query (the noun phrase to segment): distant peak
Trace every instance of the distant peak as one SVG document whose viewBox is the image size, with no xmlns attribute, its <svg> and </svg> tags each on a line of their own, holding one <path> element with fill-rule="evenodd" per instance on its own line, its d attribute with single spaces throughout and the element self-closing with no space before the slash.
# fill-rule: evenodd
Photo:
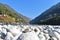
<svg viewBox="0 0 60 40">
<path fill-rule="evenodd" d="M 0 3 L 0 5 L 3 5 L 3 3 Z"/>
</svg>

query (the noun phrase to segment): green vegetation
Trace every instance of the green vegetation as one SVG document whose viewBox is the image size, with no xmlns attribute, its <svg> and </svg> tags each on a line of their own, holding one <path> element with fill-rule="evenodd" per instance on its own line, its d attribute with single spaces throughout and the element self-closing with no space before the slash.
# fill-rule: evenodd
<svg viewBox="0 0 60 40">
<path fill-rule="evenodd" d="M 0 15 L 2 15 L 2 17 L 0 18 L 0 22 L 9 22 L 9 23 L 20 23 L 20 24 L 27 24 L 27 21 L 22 17 L 23 16 L 18 14 L 16 11 L 9 7 L 9 6 L 3 4 L 0 4 Z M 8 16 L 8 17 L 5 17 L 4 15 Z M 1 21 L 2 18 L 2 21 Z M 4 17 L 3 16 L 4 16 Z M 13 19 L 14 18 L 14 19 Z"/>
</svg>

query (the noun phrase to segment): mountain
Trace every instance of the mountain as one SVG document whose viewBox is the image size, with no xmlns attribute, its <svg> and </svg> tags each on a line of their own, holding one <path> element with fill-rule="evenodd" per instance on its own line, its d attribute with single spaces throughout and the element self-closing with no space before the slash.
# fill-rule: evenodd
<svg viewBox="0 0 60 40">
<path fill-rule="evenodd" d="M 9 6 L 10 5 L 0 3 L 0 23 L 6 23 L 17 24 L 15 23 L 24 24 L 28 24 L 28 23 L 30 20 L 28 17 L 24 16 L 21 14 L 17 12 Z"/>
<path fill-rule="evenodd" d="M 45 25 L 60 25 L 60 3 L 57 3 L 57 4 L 53 6 L 47 10 L 37 17 L 31 21 L 30 20 L 30 24 L 37 24 L 42 25 L 40 24 Z"/>
</svg>

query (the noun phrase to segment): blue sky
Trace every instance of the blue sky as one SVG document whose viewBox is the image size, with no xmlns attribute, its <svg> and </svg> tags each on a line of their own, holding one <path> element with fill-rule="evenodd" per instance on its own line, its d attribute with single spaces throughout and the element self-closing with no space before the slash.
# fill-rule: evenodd
<svg viewBox="0 0 60 40">
<path fill-rule="evenodd" d="M 46 10 L 57 3 L 60 2 L 60 0 L 0 0 L 0 3 L 7 4 L 19 13 L 21 13 L 21 14 L 30 18 L 33 19 L 39 15 Z"/>
</svg>

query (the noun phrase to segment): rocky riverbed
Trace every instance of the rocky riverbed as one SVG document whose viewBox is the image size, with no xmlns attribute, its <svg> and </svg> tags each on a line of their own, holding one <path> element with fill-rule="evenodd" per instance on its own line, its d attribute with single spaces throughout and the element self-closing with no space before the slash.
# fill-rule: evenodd
<svg viewBox="0 0 60 40">
<path fill-rule="evenodd" d="M 0 25 L 0 40 L 60 40 L 60 26 L 56 25 L 55 26 L 49 25 Z"/>
</svg>

